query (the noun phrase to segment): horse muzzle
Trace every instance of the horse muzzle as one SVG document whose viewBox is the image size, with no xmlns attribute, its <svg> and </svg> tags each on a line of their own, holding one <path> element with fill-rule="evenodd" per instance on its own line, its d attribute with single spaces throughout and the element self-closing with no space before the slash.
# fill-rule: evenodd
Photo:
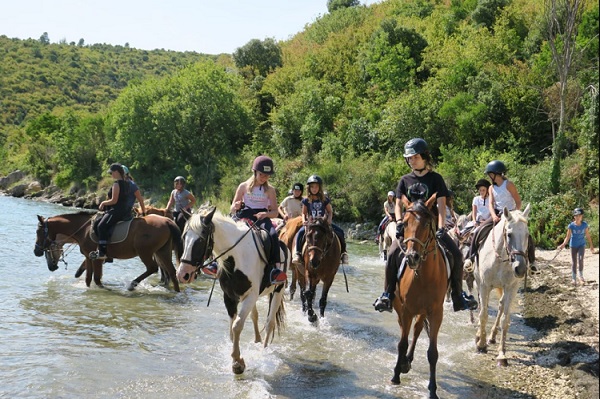
<svg viewBox="0 0 600 399">
<path fill-rule="evenodd" d="M 176 276 L 178 281 L 183 284 L 190 283 L 193 281 L 197 273 L 197 268 L 189 263 L 182 260 L 177 270 Z"/>
<path fill-rule="evenodd" d="M 520 260 L 515 260 L 511 263 L 515 277 L 518 278 L 524 278 L 527 272 L 528 268 L 527 261 L 522 255 Z"/>
<path fill-rule="evenodd" d="M 406 260 L 408 265 L 411 269 L 415 270 L 419 269 L 420 265 L 424 258 L 422 258 L 420 254 L 416 252 L 410 252 L 406 254 Z"/>
<path fill-rule="evenodd" d="M 44 254 L 44 250 L 43 249 L 40 245 L 36 244 L 34 248 L 34 254 L 36 257 L 40 257 Z"/>
</svg>

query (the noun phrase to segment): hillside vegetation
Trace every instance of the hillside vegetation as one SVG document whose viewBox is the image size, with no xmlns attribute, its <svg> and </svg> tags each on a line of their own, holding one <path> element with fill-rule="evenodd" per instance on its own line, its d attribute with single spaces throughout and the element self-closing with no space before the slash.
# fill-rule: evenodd
<svg viewBox="0 0 600 399">
<path fill-rule="evenodd" d="M 48 184 L 94 190 L 104 177 L 106 165 L 117 160 L 129 166 L 147 196 L 164 205 L 175 175 L 186 175 L 195 194 L 203 200 L 210 199 L 225 207 L 239 182 L 249 177 L 252 158 L 263 152 L 275 158 L 277 173 L 273 180 L 282 198 L 290 184 L 317 172 L 324 180 L 339 220 L 378 222 L 385 195 L 408 169 L 402 157 L 404 143 L 413 136 L 426 138 L 437 162 L 437 168 L 457 195 L 457 211 L 467 213 L 475 191 L 474 185 L 491 159 L 501 159 L 509 166 L 509 176 L 518 186 L 524 201 L 533 203 L 531 230 L 540 246 L 552 247 L 561 239 L 575 205 L 587 208 L 597 243 L 598 163 L 598 3 L 586 0 L 578 10 L 572 48 L 566 36 L 551 36 L 557 20 L 563 33 L 572 0 L 555 1 L 555 19 L 548 17 L 551 3 L 540 0 L 457 0 L 446 3 L 422 0 L 389 0 L 370 6 L 339 7 L 316 20 L 288 41 L 252 40 L 229 57 L 160 51 L 142 51 L 119 46 L 80 46 L 0 38 L 1 174 L 19 168 Z M 573 48 L 573 55 L 567 74 L 560 74 L 561 55 Z"/>
</svg>

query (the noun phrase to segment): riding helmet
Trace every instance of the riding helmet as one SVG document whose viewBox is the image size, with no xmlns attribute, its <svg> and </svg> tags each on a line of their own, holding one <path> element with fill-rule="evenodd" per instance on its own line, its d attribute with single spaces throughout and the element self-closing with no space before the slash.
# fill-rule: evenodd
<svg viewBox="0 0 600 399">
<path fill-rule="evenodd" d="M 125 174 L 123 168 L 121 164 L 117 163 L 112 163 L 114 164 L 111 164 L 108 170 L 108 173 L 110 173 L 114 171 L 118 171 L 123 175 Z"/>
<path fill-rule="evenodd" d="M 389 196 L 395 197 L 395 193 L 392 191 L 390 191 L 386 194 Z"/>
<path fill-rule="evenodd" d="M 273 161 L 270 157 L 263 155 L 256 157 L 253 163 L 252 170 L 263 173 L 267 175 L 271 175 L 274 174 L 274 165 Z"/>
<path fill-rule="evenodd" d="M 575 208 L 573 212 L 573 216 L 582 215 L 584 214 L 584 212 L 582 208 Z"/>
<path fill-rule="evenodd" d="M 411 157 L 418 154 L 424 154 L 429 152 L 428 145 L 424 139 L 420 138 L 413 138 L 406 143 L 404 147 L 404 157 L 406 158 Z"/>
<path fill-rule="evenodd" d="M 292 187 L 292 190 L 298 190 L 303 191 L 304 187 L 302 183 L 296 182 L 298 183 L 294 183 Z"/>
<path fill-rule="evenodd" d="M 308 179 L 306 184 L 317 183 L 320 185 L 324 184 L 322 178 L 317 175 L 311 175 Z"/>
<path fill-rule="evenodd" d="M 175 184 L 177 182 L 183 182 L 181 183 L 186 184 L 186 179 L 182 176 L 177 176 L 174 180 Z"/>
<path fill-rule="evenodd" d="M 494 173 L 497 174 L 502 174 L 506 173 L 506 167 L 504 163 L 498 160 L 494 160 L 490 162 L 486 166 L 484 174 Z"/>
<path fill-rule="evenodd" d="M 479 189 L 479 187 L 484 187 L 488 188 L 492 185 L 491 184 L 487 179 L 481 179 L 479 180 L 478 180 L 475 186 L 476 189 Z"/>
<path fill-rule="evenodd" d="M 122 165 L 122 167 L 124 171 L 125 175 L 129 175 L 130 173 L 128 167 L 124 165 Z"/>
</svg>

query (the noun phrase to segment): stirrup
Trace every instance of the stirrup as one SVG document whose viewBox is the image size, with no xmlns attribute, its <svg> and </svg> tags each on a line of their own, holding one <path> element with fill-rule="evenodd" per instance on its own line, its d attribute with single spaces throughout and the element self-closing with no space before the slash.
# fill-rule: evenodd
<svg viewBox="0 0 600 399">
<path fill-rule="evenodd" d="M 90 260 L 106 260 L 107 258 L 106 254 L 98 250 L 90 252 L 88 256 Z"/>
<path fill-rule="evenodd" d="M 270 273 L 270 280 L 272 285 L 276 285 L 285 283 L 287 279 L 287 277 L 286 273 L 281 270 L 277 268 L 273 268 Z"/>
<path fill-rule="evenodd" d="M 212 262 L 206 266 L 202 268 L 202 272 L 207 275 L 212 276 L 216 276 L 218 271 L 218 266 L 216 262 Z"/>
<path fill-rule="evenodd" d="M 389 296 L 388 297 L 386 292 L 376 299 L 377 300 L 373 303 L 374 309 L 380 312 L 386 311 L 388 312 L 392 312 L 391 302 Z"/>
<path fill-rule="evenodd" d="M 474 265 L 473 261 L 469 258 L 464 262 L 463 266 L 463 270 L 468 273 L 472 273 L 474 270 Z"/>
</svg>

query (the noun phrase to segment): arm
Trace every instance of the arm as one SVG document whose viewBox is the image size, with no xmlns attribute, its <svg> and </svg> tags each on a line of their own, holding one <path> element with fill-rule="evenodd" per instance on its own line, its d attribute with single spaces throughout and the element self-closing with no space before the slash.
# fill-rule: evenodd
<svg viewBox="0 0 600 399">
<path fill-rule="evenodd" d="M 98 209 L 102 210 L 107 206 L 111 206 L 117 203 L 119 196 L 120 192 L 120 188 L 118 183 L 116 181 L 113 185 L 112 190 L 112 196 L 111 198 L 101 202 Z"/>
<path fill-rule="evenodd" d="M 305 225 L 307 224 L 308 220 L 308 207 L 304 204 L 302 204 L 302 214 L 301 212 L 302 220 L 302 224 Z"/>
<path fill-rule="evenodd" d="M 137 200 L 140 205 L 141 211 L 142 211 L 142 215 L 145 216 L 146 212 L 144 200 L 143 196 L 141 194 L 140 190 L 136 190 L 134 194 Z"/>
<path fill-rule="evenodd" d="M 403 220 L 402 215 L 402 198 L 396 198 L 395 205 L 395 209 L 396 221 L 398 222 Z M 401 196 L 404 197 L 404 196 L 405 195 Z"/>
<path fill-rule="evenodd" d="M 561 250 L 564 248 L 569 241 L 571 237 L 571 229 L 567 229 L 567 234 L 565 239 L 557 248 Z"/>
<path fill-rule="evenodd" d="M 509 181 L 507 185 L 507 189 L 511 194 L 516 204 L 516 209 L 520 211 L 522 204 L 520 196 L 514 183 L 510 181 Z"/>
<path fill-rule="evenodd" d="M 189 201 L 188 207 L 192 209 L 196 202 L 195 196 L 193 194 L 189 193 L 187 197 L 187 198 Z"/>
<path fill-rule="evenodd" d="M 589 226 L 587 229 L 586 227 L 585 233 L 587 240 L 588 240 L 591 252 L 594 253 L 595 251 L 593 244 L 593 243 L 589 230 Z"/>
<path fill-rule="evenodd" d="M 477 224 L 477 219 L 476 221 L 477 215 L 478 210 L 476 205 L 474 203 L 472 206 L 471 216 L 472 214 L 472 220 L 474 224 Z"/>
<path fill-rule="evenodd" d="M 277 207 L 273 206 L 273 207 L 269 209 L 265 212 L 258 212 L 255 217 L 259 220 L 265 218 L 274 218 L 278 217 L 278 211 Z M 275 189 L 273 187 L 269 187 L 268 195 L 270 203 L 273 204 L 277 204 Z"/>
<path fill-rule="evenodd" d="M 235 195 L 230 208 L 230 213 L 234 214 L 235 213 L 239 210 L 241 209 L 241 205 L 243 198 L 243 194 L 246 190 L 246 185 L 245 183 L 241 183 L 238 187 L 236 191 Z"/>
<path fill-rule="evenodd" d="M 280 214 L 283 215 L 285 221 L 286 221 L 290 218 L 289 217 L 287 213 L 286 210 L 283 205 L 287 202 L 287 196 L 280 204 L 278 208 Z"/>
<path fill-rule="evenodd" d="M 170 210 L 173 206 L 175 202 L 174 197 L 173 191 L 172 191 L 169 198 L 168 202 L 166 206 L 166 210 Z"/>
<path fill-rule="evenodd" d="M 438 229 L 442 229 L 445 225 L 446 215 L 446 197 L 439 197 L 436 199 L 438 210 Z"/>
<path fill-rule="evenodd" d="M 493 190 L 489 189 L 489 200 L 488 207 L 490 211 L 491 217 L 493 221 L 493 223 L 497 223 L 500 219 L 496 214 L 495 209 L 495 199 L 493 194 Z"/>
<path fill-rule="evenodd" d="M 333 210 L 330 202 L 326 207 L 327 216 L 327 220 L 329 224 L 332 224 L 333 212 Z"/>
</svg>

